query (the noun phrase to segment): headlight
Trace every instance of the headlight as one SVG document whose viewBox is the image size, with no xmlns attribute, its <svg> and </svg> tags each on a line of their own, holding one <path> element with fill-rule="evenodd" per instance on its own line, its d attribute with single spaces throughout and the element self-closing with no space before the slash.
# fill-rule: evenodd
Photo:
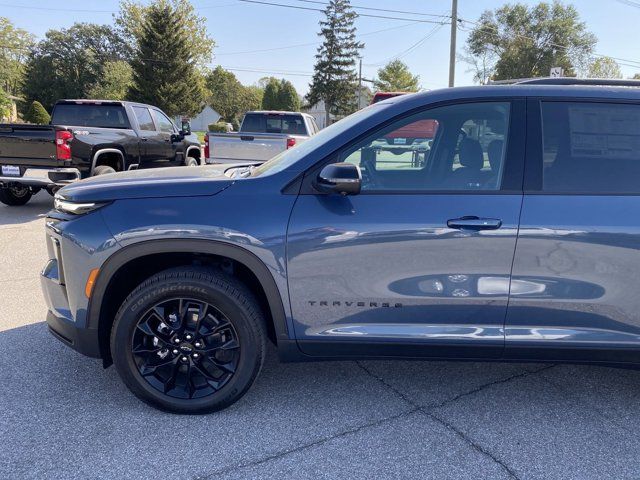
<svg viewBox="0 0 640 480">
<path fill-rule="evenodd" d="M 82 202 L 82 203 L 66 200 L 59 196 L 55 196 L 54 201 L 54 209 L 62 213 L 68 214 L 79 215 L 85 214 L 97 209 L 105 205 L 105 203 L 93 202 Z"/>
</svg>

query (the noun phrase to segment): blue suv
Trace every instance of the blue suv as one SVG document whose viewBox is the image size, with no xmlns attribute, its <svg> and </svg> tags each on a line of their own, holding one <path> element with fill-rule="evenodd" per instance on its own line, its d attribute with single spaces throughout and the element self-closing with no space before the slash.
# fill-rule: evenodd
<svg viewBox="0 0 640 480">
<path fill-rule="evenodd" d="M 598 82 L 563 79 L 509 85 L 456 88 L 404 96 L 380 102 L 334 124 L 308 141 L 259 166 L 244 165 L 124 172 L 86 180 L 60 190 L 46 224 L 49 259 L 41 275 L 51 333 L 79 352 L 114 364 L 125 384 L 141 399 L 161 409 L 186 413 L 212 412 L 232 404 L 248 390 L 263 365 L 267 341 L 274 343 L 283 361 L 371 358 L 408 358 L 593 363 L 622 366 L 640 366 L 640 234 L 640 90 L 634 82 Z"/>
</svg>

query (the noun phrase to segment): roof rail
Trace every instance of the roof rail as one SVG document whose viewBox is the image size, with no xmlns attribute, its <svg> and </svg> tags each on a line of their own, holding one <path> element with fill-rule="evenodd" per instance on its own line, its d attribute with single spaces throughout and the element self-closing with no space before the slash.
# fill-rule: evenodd
<svg viewBox="0 0 640 480">
<path fill-rule="evenodd" d="M 517 79 L 511 82 L 505 80 L 504 83 L 510 83 L 520 85 L 557 85 L 610 86 L 636 87 L 640 87 L 640 80 L 628 79 L 608 79 L 586 78 L 564 77 L 541 77 L 543 78 Z"/>
</svg>

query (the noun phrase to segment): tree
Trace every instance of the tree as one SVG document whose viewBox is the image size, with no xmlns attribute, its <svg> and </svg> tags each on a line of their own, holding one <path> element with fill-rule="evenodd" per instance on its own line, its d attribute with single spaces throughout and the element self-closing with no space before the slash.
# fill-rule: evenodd
<svg viewBox="0 0 640 480">
<path fill-rule="evenodd" d="M 133 72 L 131 66 L 125 61 L 117 60 L 119 61 L 109 61 L 104 63 L 102 78 L 98 81 L 88 90 L 88 95 L 91 98 L 113 100 L 122 100 L 126 98 L 133 81 Z"/>
<path fill-rule="evenodd" d="M 133 100 L 158 106 L 171 116 L 182 114 L 192 116 L 200 112 L 205 98 L 204 79 L 196 67 L 196 61 L 188 39 L 190 34 L 188 25 L 194 14 L 191 10 L 176 7 L 170 0 L 158 0 L 144 9 L 144 19 L 140 30 L 136 32 L 137 38 L 137 47 L 131 63 L 133 71 L 133 83 L 129 90 L 128 97 Z"/>
<path fill-rule="evenodd" d="M 256 110 L 260 109 L 262 104 L 263 100 L 264 91 L 260 87 L 256 86 L 245 86 L 241 85 L 240 96 L 239 110 L 239 114 L 243 114 L 248 111 L 252 110 Z"/>
<path fill-rule="evenodd" d="M 123 42 L 110 26 L 84 23 L 78 23 L 67 29 L 59 30 L 49 30 L 46 34 L 45 39 L 38 43 L 30 55 L 27 63 L 23 92 L 27 105 L 37 99 L 49 110 L 59 98 L 88 98 L 90 88 L 97 83 L 103 74 L 103 67 L 107 62 L 122 59 Z"/>
<path fill-rule="evenodd" d="M 33 101 L 31 104 L 24 117 L 26 121 L 31 123 L 38 124 L 48 124 L 51 119 L 50 115 L 48 113 L 41 103 L 37 101 Z"/>
<path fill-rule="evenodd" d="M 137 48 L 137 44 L 143 33 L 145 20 L 151 9 L 161 5 L 168 5 L 173 13 L 173 23 L 180 28 L 185 42 L 190 50 L 194 62 L 197 68 L 201 70 L 205 68 L 207 64 L 211 62 L 215 43 L 208 35 L 206 27 L 206 18 L 198 16 L 194 8 L 188 0 L 157 0 L 147 5 L 131 0 L 121 0 L 119 13 L 114 18 L 117 30 L 126 43 L 128 56 L 133 57 Z"/>
<path fill-rule="evenodd" d="M 378 70 L 378 77 L 374 83 L 375 88 L 379 91 L 394 92 L 392 91 L 405 92 L 417 92 L 419 89 L 419 76 L 412 74 L 405 63 L 397 59 L 390 62 L 384 67 Z"/>
<path fill-rule="evenodd" d="M 293 84 L 286 79 L 282 79 L 279 84 L 278 99 L 279 109 L 286 111 L 299 111 L 301 107 L 300 102 L 300 98 Z"/>
<path fill-rule="evenodd" d="M 0 90 L 0 121 L 4 121 L 10 117 L 11 113 L 11 107 L 12 103 L 7 94 L 1 87 Z"/>
<path fill-rule="evenodd" d="M 483 58 L 492 62 L 488 68 L 494 80 L 548 76 L 552 67 L 563 67 L 566 75 L 571 76 L 584 69 L 588 63 L 597 40 L 593 34 L 587 31 L 585 23 L 581 22 L 577 10 L 571 5 L 564 5 L 556 0 L 552 4 L 543 2 L 531 7 L 519 3 L 506 5 L 494 11 L 485 11 L 468 37 L 467 46 L 471 58 Z M 477 71 L 476 78 L 483 76 Z"/>
<path fill-rule="evenodd" d="M 5 94 L 15 95 L 19 95 L 21 90 L 25 67 L 26 60 L 29 52 L 34 43 L 34 39 L 33 35 L 22 29 L 16 28 L 9 19 L 0 16 L 0 89 L 4 90 Z"/>
<path fill-rule="evenodd" d="M 319 22 L 321 29 L 318 35 L 324 38 L 323 42 L 317 51 L 313 77 L 309 92 L 305 98 L 311 106 L 323 100 L 326 110 L 326 125 L 330 124 L 330 114 L 339 115 L 349 114 L 356 109 L 356 76 L 355 66 L 359 51 L 365 46 L 356 40 L 356 29 L 354 25 L 357 14 L 352 10 L 349 0 L 330 0 L 324 11 L 325 18 Z"/>
<path fill-rule="evenodd" d="M 240 105 L 242 93 L 242 86 L 233 73 L 224 69 L 220 66 L 218 66 L 206 75 L 206 86 L 210 92 L 210 96 L 207 102 L 211 107 L 220 114 L 222 119 L 226 122 L 232 122 L 237 119 L 241 109 Z"/>
<path fill-rule="evenodd" d="M 636 73 L 635 75 L 634 73 L 633 79 L 637 79 L 640 80 L 640 73 Z"/>
<path fill-rule="evenodd" d="M 279 103 L 279 97 L 280 83 L 277 78 L 271 77 L 266 84 L 264 88 L 264 93 L 262 101 L 262 109 L 267 110 L 280 110 Z"/>
<path fill-rule="evenodd" d="M 623 78 L 622 72 L 617 62 L 612 57 L 599 57 L 593 61 L 589 67 L 587 76 L 590 78 L 619 79 Z"/>
</svg>

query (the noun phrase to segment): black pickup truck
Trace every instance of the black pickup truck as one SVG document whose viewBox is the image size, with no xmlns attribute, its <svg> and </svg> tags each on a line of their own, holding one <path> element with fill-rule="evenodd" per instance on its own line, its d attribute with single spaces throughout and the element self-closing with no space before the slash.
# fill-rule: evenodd
<svg viewBox="0 0 640 480">
<path fill-rule="evenodd" d="M 197 136 L 191 133 L 189 125 L 185 122 L 179 130 L 166 114 L 155 106 L 121 101 L 89 100 L 60 100 L 54 107 L 50 125 L 0 124 L 0 202 L 13 206 L 26 204 L 41 188 L 53 193 L 62 186 L 87 177 L 126 170 L 172 166 L 195 166 L 201 164 L 201 150 Z"/>
</svg>

